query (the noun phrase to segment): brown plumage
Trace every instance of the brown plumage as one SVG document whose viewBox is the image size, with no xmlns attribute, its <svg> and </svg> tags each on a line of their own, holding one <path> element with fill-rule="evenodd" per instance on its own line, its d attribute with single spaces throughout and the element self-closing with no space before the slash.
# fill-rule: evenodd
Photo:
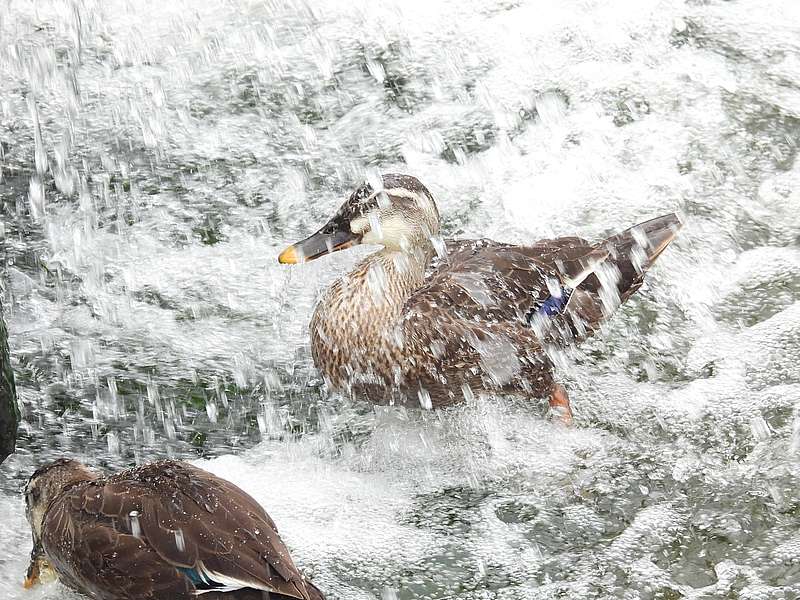
<svg viewBox="0 0 800 600">
<path fill-rule="evenodd" d="M 640 287 L 645 273 L 674 237 L 681 224 L 675 214 L 658 217 L 594 244 L 576 236 L 535 242 L 524 247 L 485 240 L 439 240 L 439 215 L 431 193 L 415 178 L 404 175 L 384 175 L 382 191 L 363 183 L 348 199 L 329 223 L 310 237 L 286 249 L 278 259 L 283 263 L 303 262 L 360 243 L 383 245 L 382 249 L 368 256 L 349 273 L 335 282 L 317 304 L 310 326 L 313 360 L 333 388 L 351 391 L 378 403 L 413 400 L 432 407 L 448 405 L 480 392 L 499 391 L 537 396 L 551 395 L 551 405 L 570 414 L 565 392 L 554 381 L 547 349 L 575 343 L 592 334 L 611 313 Z"/>
<path fill-rule="evenodd" d="M 37 471 L 26 486 L 26 500 L 34 537 L 31 569 L 26 585 L 33 583 L 43 565 L 55 571 L 63 583 L 89 596 L 104 600 L 189 600 L 198 596 L 210 600 L 323 600 L 319 591 L 299 573 L 271 518 L 255 500 L 237 486 L 197 467 L 178 461 L 156 462 L 103 478 L 75 461 L 60 460 Z"/>
</svg>

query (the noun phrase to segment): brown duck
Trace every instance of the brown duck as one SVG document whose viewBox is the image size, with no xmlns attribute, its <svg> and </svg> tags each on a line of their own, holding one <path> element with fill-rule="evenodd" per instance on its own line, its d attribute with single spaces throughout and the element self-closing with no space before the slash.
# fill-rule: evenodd
<svg viewBox="0 0 800 600">
<path fill-rule="evenodd" d="M 330 386 L 381 403 L 411 400 L 430 408 L 448 405 L 482 392 L 499 392 L 546 397 L 566 422 L 572 421 L 567 392 L 553 380 L 552 351 L 586 338 L 642 285 L 644 274 L 673 239 L 682 223 L 674 213 L 658 217 L 594 244 L 575 236 L 540 241 L 522 247 L 488 240 L 441 240 L 439 211 L 429 190 L 411 175 L 386 174 L 377 188 L 364 182 L 319 231 L 282 251 L 279 263 L 301 263 L 362 243 L 383 247 L 369 255 L 349 273 L 334 282 L 316 306 L 310 327 L 313 360 Z"/>
<path fill-rule="evenodd" d="M 323 600 L 322 594 L 298 572 L 271 518 L 255 500 L 235 485 L 199 468 L 177 461 L 156 462 L 103 478 L 77 461 L 60 459 L 36 471 L 25 487 L 27 516 L 32 528 L 34 545 L 25 586 L 30 588 L 41 579 L 59 578 L 66 585 L 90 597 L 103 600 L 188 600 L 199 596 L 206 600 Z"/>
</svg>

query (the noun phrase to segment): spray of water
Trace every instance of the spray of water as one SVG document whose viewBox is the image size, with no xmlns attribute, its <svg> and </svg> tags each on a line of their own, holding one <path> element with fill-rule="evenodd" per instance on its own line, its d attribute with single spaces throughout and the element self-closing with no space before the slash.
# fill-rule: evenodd
<svg viewBox="0 0 800 600">
<path fill-rule="evenodd" d="M 800 238 L 798 145 L 800 141 L 800 6 L 788 0 L 686 2 L 682 0 L 310 2 L 295 1 L 8 0 L 0 4 L 0 187 L 7 318 L 23 422 L 19 452 L 0 468 L 0 597 L 77 598 L 55 583 L 28 594 L 20 588 L 31 540 L 18 491 L 35 464 L 63 454 L 113 469 L 166 456 L 186 457 L 245 488 L 269 509 L 301 568 L 333 598 L 363 599 L 712 598 L 785 598 L 800 595 L 798 457 L 800 450 Z M 582 351 L 558 358 L 559 375 L 570 390 L 577 424 L 571 431 L 547 421 L 533 400 L 478 397 L 467 387 L 463 405 L 433 412 L 419 407 L 374 409 L 326 393 L 309 355 L 307 325 L 315 299 L 364 249 L 288 269 L 276 264 L 278 250 L 326 221 L 355 183 L 383 171 L 411 172 L 437 197 L 446 236 L 486 237 L 518 243 L 570 233 L 596 239 L 666 211 L 681 212 L 687 225 L 638 293 Z M 514 370 L 499 339 L 484 351 L 486 366 L 500 381 Z M 473 297 L 491 303 L 491 291 L 466 280 Z M 375 298 L 386 282 L 373 273 Z"/>
</svg>

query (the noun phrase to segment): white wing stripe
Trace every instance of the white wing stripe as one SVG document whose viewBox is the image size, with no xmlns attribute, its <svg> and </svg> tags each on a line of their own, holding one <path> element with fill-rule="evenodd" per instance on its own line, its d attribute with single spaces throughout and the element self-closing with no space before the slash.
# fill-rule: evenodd
<svg viewBox="0 0 800 600">
<path fill-rule="evenodd" d="M 246 588 L 254 589 L 278 593 L 279 590 L 262 582 L 239 579 L 232 577 L 207 569 L 201 560 L 197 564 L 196 569 L 199 575 L 204 581 L 221 586 L 213 589 L 205 590 L 195 590 L 194 594 L 199 595 L 210 592 L 228 592 Z"/>
</svg>

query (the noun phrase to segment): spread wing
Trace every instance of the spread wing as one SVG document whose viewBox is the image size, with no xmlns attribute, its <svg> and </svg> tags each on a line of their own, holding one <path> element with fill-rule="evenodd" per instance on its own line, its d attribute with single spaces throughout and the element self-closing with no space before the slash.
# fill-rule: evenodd
<svg viewBox="0 0 800 600">
<path fill-rule="evenodd" d="M 141 467 L 104 479 L 75 486 L 59 498 L 46 514 L 43 537 L 46 554 L 67 583 L 84 591 L 121 590 L 120 598 L 160 599 L 164 598 L 189 599 L 200 593 L 222 592 L 245 588 L 268 591 L 290 598 L 310 600 L 305 585 L 271 519 L 256 501 L 233 484 L 185 463 L 166 461 Z"/>
<path fill-rule="evenodd" d="M 528 247 L 515 246 L 484 240 L 447 241 L 447 256 L 434 262 L 423 286 L 407 302 L 404 308 L 403 333 L 406 344 L 414 347 L 413 356 L 423 358 L 407 368 L 407 378 L 418 379 L 422 388 L 434 387 L 437 391 L 448 390 L 453 401 L 460 399 L 460 387 L 466 385 L 472 388 L 528 388 L 534 391 L 546 391 L 551 384 L 550 363 L 542 351 L 542 341 L 530 324 L 530 315 L 553 295 L 558 295 L 563 285 L 584 272 L 587 265 L 604 253 L 580 238 L 564 238 L 556 240 L 545 240 Z"/>
</svg>

